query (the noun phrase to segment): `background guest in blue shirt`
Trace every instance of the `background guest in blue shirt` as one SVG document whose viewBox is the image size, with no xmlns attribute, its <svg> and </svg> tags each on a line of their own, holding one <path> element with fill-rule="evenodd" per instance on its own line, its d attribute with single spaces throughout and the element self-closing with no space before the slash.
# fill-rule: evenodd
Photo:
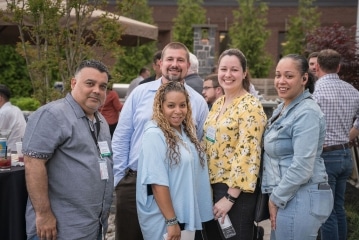
<svg viewBox="0 0 359 240">
<path fill-rule="evenodd" d="M 120 118 L 112 140 L 112 145 L 114 153 L 114 174 L 116 190 L 116 239 L 131 240 L 143 239 L 137 216 L 136 203 L 136 189 L 137 167 L 145 124 L 152 118 L 152 110 L 155 94 L 161 84 L 171 81 L 181 82 L 185 87 L 189 95 L 193 113 L 193 119 L 195 123 L 197 138 L 202 139 L 203 125 L 208 113 L 208 108 L 204 98 L 188 85 L 183 82 L 190 65 L 189 60 L 189 52 L 186 46 L 181 43 L 175 42 L 171 42 L 163 49 L 160 64 L 162 75 L 160 79 L 144 84 L 142 84 L 135 88 L 126 101 L 122 110 Z"/>
</svg>

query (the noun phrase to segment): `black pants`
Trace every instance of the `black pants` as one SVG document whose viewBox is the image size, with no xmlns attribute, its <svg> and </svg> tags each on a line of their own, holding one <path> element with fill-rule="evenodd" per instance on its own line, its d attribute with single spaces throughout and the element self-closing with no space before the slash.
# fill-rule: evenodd
<svg viewBox="0 0 359 240">
<path fill-rule="evenodd" d="M 136 184 L 137 172 L 128 172 L 124 178 L 119 182 L 115 189 L 116 193 L 116 215 L 115 219 L 116 231 L 116 240 L 142 240 L 143 238 L 138 219 L 136 207 Z"/>
<path fill-rule="evenodd" d="M 256 201 L 256 197 L 258 189 L 258 187 L 254 193 L 246 193 L 242 192 L 238 198 L 236 202 L 228 213 L 228 215 L 236 232 L 235 236 L 226 240 L 253 240 L 255 230 L 254 227 L 254 213 Z M 208 240 L 216 240 L 225 239 L 218 225 L 218 221 L 213 220 L 208 222 L 204 223 L 204 228 L 205 234 Z M 228 190 L 228 186 L 226 184 L 218 183 L 212 185 L 214 202 L 215 203 L 225 196 Z"/>
<path fill-rule="evenodd" d="M 110 135 L 111 133 L 111 140 L 113 136 L 113 134 L 114 132 L 118 123 L 117 122 L 114 124 L 109 125 Z"/>
</svg>

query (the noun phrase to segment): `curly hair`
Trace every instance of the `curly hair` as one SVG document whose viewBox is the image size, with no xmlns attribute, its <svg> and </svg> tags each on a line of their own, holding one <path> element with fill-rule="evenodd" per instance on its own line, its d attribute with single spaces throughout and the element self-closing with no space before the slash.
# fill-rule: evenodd
<svg viewBox="0 0 359 240">
<path fill-rule="evenodd" d="M 171 81 L 161 85 L 157 91 L 154 100 L 153 110 L 153 114 L 152 119 L 156 122 L 158 126 L 163 132 L 166 139 L 167 147 L 167 157 L 168 155 L 170 166 L 175 165 L 180 163 L 180 157 L 179 144 L 181 144 L 187 148 L 186 144 L 180 139 L 176 133 L 174 128 L 171 127 L 169 121 L 165 117 L 163 113 L 163 104 L 166 99 L 167 94 L 174 91 L 182 93 L 185 95 L 187 108 L 187 113 L 182 123 L 185 134 L 189 137 L 191 142 L 194 144 L 197 151 L 199 155 L 201 166 L 204 167 L 205 160 L 204 157 L 204 152 L 203 148 L 201 144 L 198 140 L 196 136 L 195 126 L 193 122 L 192 115 L 192 111 L 189 99 L 189 96 L 183 84 L 176 82 Z"/>
</svg>

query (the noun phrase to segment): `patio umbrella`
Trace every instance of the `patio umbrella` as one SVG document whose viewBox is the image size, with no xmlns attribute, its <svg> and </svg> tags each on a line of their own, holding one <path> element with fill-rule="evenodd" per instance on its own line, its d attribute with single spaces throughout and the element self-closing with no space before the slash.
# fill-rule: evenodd
<svg viewBox="0 0 359 240">
<path fill-rule="evenodd" d="M 123 33 L 121 39 L 118 43 L 123 46 L 134 46 L 143 44 L 148 42 L 157 40 L 158 34 L 158 27 L 153 25 L 142 22 L 129 18 L 117 15 L 112 13 L 108 13 L 102 10 L 96 9 L 91 13 L 90 18 L 90 22 L 98 20 L 100 18 L 104 15 L 109 18 L 114 19 L 118 22 L 119 26 L 123 28 Z M 14 44 L 20 41 L 19 36 L 19 31 L 16 23 L 6 22 L 0 18 L 0 44 Z M 0 10 L 7 10 L 7 3 L 4 1 L 0 1 Z M 74 21 L 75 17 L 75 11 L 70 12 L 70 20 Z M 25 17 L 25 23 L 28 27 L 32 25 L 29 19 Z M 11 13 L 5 13 L 9 16 Z"/>
</svg>

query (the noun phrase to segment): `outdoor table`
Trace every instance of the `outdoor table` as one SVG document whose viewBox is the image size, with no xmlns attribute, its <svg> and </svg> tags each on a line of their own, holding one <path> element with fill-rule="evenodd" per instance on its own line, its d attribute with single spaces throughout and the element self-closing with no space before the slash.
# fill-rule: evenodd
<svg viewBox="0 0 359 240">
<path fill-rule="evenodd" d="M 25 170 L 23 166 L 12 166 L 10 171 L 1 171 L 0 174 L 0 239 L 5 240 L 21 240 L 26 239 L 26 234 L 25 213 L 26 205 L 28 194 L 26 189 L 25 178 Z"/>
</svg>

